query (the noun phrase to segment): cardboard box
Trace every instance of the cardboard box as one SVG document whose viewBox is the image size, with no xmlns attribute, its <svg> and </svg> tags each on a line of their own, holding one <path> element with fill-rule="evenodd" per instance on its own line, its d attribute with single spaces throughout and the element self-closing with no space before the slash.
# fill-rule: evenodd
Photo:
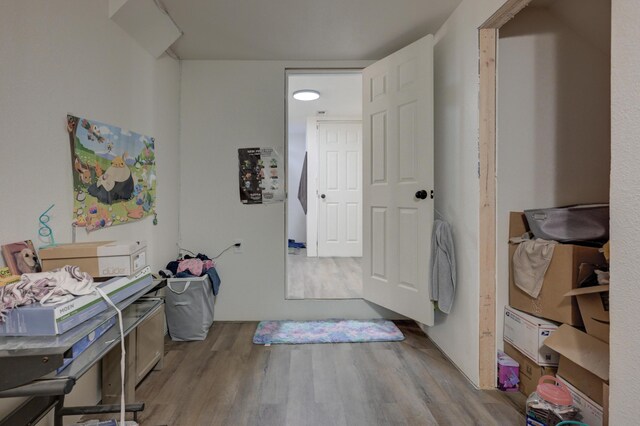
<svg viewBox="0 0 640 426">
<path fill-rule="evenodd" d="M 538 365 L 507 342 L 504 342 L 504 352 L 516 361 L 519 365 L 519 388 L 520 392 L 527 396 L 528 396 L 535 391 L 539 380 L 542 376 L 547 375 L 555 376 L 558 368 L 552 367 L 545 367 Z"/>
<path fill-rule="evenodd" d="M 518 244 L 510 244 L 509 251 L 509 305 L 519 310 L 547 319 L 578 326 L 582 325 L 576 299 L 563 297 L 567 292 L 577 287 L 578 268 L 581 263 L 600 264 L 605 264 L 604 255 L 596 248 L 567 244 L 558 244 L 554 249 L 554 253 L 544 278 L 542 289 L 538 297 L 534 299 L 515 285 L 513 278 L 513 272 L 511 260 Z M 519 237 L 529 230 L 524 213 L 511 212 L 510 216 L 509 237 Z"/>
<path fill-rule="evenodd" d="M 38 252 L 42 263 L 43 270 L 50 270 L 68 265 L 78 266 L 83 272 L 87 272 L 94 277 L 104 277 L 127 276 L 134 274 L 147 265 L 146 248 L 146 242 L 142 241 L 132 242 L 103 241 L 99 242 L 93 242 L 66 244 L 61 244 L 51 247 L 43 248 Z"/>
<path fill-rule="evenodd" d="M 545 339 L 557 330 L 558 325 L 554 323 L 516 310 L 506 305 L 504 317 L 504 329 L 503 331 L 504 341 L 509 343 L 529 358 L 535 363 L 541 366 L 557 366 L 559 359 L 559 355 L 555 352 L 544 345 Z"/>
<path fill-rule="evenodd" d="M 573 406 L 580 410 L 580 421 L 590 426 L 603 426 L 603 410 L 602 406 L 598 405 L 565 379 L 560 376 L 557 376 L 558 381 L 562 382 L 569 390 L 573 399 Z"/>
<path fill-rule="evenodd" d="M 609 306 L 609 284 L 589 287 L 579 288 L 566 293 L 566 297 L 576 297 L 578 304 L 582 320 L 587 333 L 605 342 L 609 342 L 610 327 Z M 595 265 L 583 264 L 580 265 L 579 282 L 592 273 Z"/>
<path fill-rule="evenodd" d="M 557 373 L 601 407 L 603 403 L 603 383 L 609 383 L 609 345 L 598 339 L 564 323 L 555 333 L 545 340 L 545 345 L 561 354 Z"/>
<path fill-rule="evenodd" d="M 8 311 L 5 322 L 0 322 L 0 335 L 11 336 L 40 336 L 61 334 L 67 331 L 107 309 L 107 302 L 95 292 L 91 294 L 77 297 L 69 301 L 57 304 L 46 305 L 34 304 L 19 307 Z M 146 288 L 151 288 L 152 284 L 151 268 L 148 266 L 132 276 L 115 278 L 97 285 L 111 298 L 114 303 L 118 303 Z"/>
</svg>

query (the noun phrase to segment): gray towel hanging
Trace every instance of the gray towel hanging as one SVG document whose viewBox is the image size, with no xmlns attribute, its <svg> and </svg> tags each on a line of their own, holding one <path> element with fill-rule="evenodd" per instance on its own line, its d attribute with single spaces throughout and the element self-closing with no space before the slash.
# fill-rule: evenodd
<svg viewBox="0 0 640 426">
<path fill-rule="evenodd" d="M 445 313 L 450 313 L 452 306 L 455 292 L 456 282 L 456 269 L 453 240 L 451 226 L 447 223 L 441 220 L 435 220 L 433 224 L 432 239 L 431 264 L 432 268 L 431 279 L 431 300 L 437 302 L 438 309 Z"/>
</svg>

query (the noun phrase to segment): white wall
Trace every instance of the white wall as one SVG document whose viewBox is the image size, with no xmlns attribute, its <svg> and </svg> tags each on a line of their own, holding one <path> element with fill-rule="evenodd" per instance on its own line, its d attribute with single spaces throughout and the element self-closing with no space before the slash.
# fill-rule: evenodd
<svg viewBox="0 0 640 426">
<path fill-rule="evenodd" d="M 53 203 L 51 224 L 58 243 L 71 242 L 72 196 L 72 173 L 65 121 L 68 112 L 127 128 L 156 138 L 158 177 L 158 226 L 154 227 L 151 220 L 119 226 L 87 235 L 84 230 L 78 230 L 78 240 L 134 239 L 148 241 L 153 270 L 163 266 L 176 251 L 177 219 L 179 64 L 171 58 L 153 59 L 108 18 L 106 1 L 51 1 L 2 1 L 0 17 L 1 54 L 0 69 L 0 126 L 3 130 L 1 134 L 0 156 L 3 160 L 0 198 L 10 201 L 19 210 L 5 208 L 0 213 L 0 231 L 3 243 L 32 238 L 37 245 L 38 215 Z"/>
<path fill-rule="evenodd" d="M 288 226 L 287 230 L 289 239 L 294 239 L 298 242 L 307 242 L 306 215 L 298 198 L 298 191 L 306 148 L 306 133 L 289 133 L 288 138 L 288 168 L 287 172 L 288 176 L 288 193 L 287 214 Z"/>
<path fill-rule="evenodd" d="M 256 146 L 284 146 L 284 118 L 285 67 L 308 68 L 366 66 L 369 62 L 320 62 L 242 61 L 184 61 L 182 65 L 181 108 L 181 145 L 180 150 L 181 196 L 180 225 L 181 245 L 190 250 L 216 254 L 239 238 L 244 240 L 242 254 L 226 253 L 216 263 L 222 279 L 222 286 L 216 302 L 215 320 L 309 319 L 336 317 L 354 318 L 393 317 L 392 313 L 359 300 L 324 301 L 316 300 L 285 300 L 285 261 L 284 204 L 258 205 L 241 205 L 239 194 L 237 148 Z"/>
<path fill-rule="evenodd" d="M 151 266 L 156 270 L 174 255 L 178 232 L 178 201 L 179 63 L 167 57 L 156 60 L 134 42 L 114 23 L 108 20 L 108 0 L 71 0 L 43 1 L 5 0 L 0 3 L 0 138 L 0 156 L 2 163 L 0 170 L 0 199 L 4 200 L 4 208 L 0 209 L 0 226 L 1 244 L 31 238 L 37 246 L 38 217 L 50 204 L 55 203 L 50 224 L 55 231 L 56 242 L 71 242 L 72 198 L 72 177 L 66 119 L 69 112 L 134 130 L 156 137 L 158 171 L 158 226 L 154 228 L 150 218 L 141 223 L 125 225 L 87 235 L 82 231 L 78 231 L 78 240 L 135 239 L 148 240 Z M 74 402 L 95 403 L 97 399 L 98 369 L 84 376 L 92 383 L 79 392 L 81 399 Z M 0 400 L 0 413 L 16 401 Z"/>
<path fill-rule="evenodd" d="M 479 384 L 479 267 L 479 224 L 478 211 L 479 207 L 478 150 L 479 131 L 478 106 L 479 83 L 478 70 L 478 27 L 503 4 L 505 0 L 464 0 L 436 33 L 434 50 L 435 108 L 435 197 L 436 218 L 441 218 L 452 224 L 457 266 L 457 287 L 452 312 L 448 315 L 436 312 L 436 325 L 426 330 L 433 340 L 474 384 Z"/>
<path fill-rule="evenodd" d="M 610 353 L 611 357 L 610 378 L 611 425 L 631 425 L 637 423 L 637 408 L 640 391 L 640 370 L 637 365 L 640 348 L 640 308 L 640 287 L 640 270 L 637 259 L 640 248 L 640 199 L 638 192 L 640 185 L 640 145 L 637 140 L 640 133 L 640 81 L 637 74 L 640 69 L 640 53 L 637 42 L 640 38 L 640 9 L 637 0 L 612 0 L 612 162 L 611 185 L 611 277 L 612 285 L 610 298 L 611 330 Z"/>
<path fill-rule="evenodd" d="M 509 212 L 582 203 L 609 202 L 610 150 L 610 62 L 608 49 L 604 51 L 588 37 L 568 27 L 563 19 L 558 19 L 553 9 L 527 7 L 501 28 L 498 46 L 497 241 L 497 346 L 502 347 L 503 308 L 508 302 L 508 230 Z M 581 22 L 571 21 L 576 28 L 598 28 L 607 35 L 606 28 L 610 28 L 610 18 L 606 13 L 598 16 L 587 15 Z"/>
</svg>

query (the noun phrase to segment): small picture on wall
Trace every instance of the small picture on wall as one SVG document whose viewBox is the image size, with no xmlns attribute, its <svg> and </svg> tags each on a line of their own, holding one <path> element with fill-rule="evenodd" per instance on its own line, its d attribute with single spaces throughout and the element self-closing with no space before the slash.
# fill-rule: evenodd
<svg viewBox="0 0 640 426">
<path fill-rule="evenodd" d="M 19 275 L 26 273 L 33 273 L 42 271 L 41 265 L 31 240 L 24 241 L 7 244 L 2 246 L 2 253 L 8 268 L 12 274 Z"/>
<path fill-rule="evenodd" d="M 261 148 L 257 147 L 255 148 L 246 148 L 238 149 L 239 170 L 240 182 L 240 199 L 243 204 L 264 204 L 284 201 L 285 197 L 284 190 L 279 183 L 279 176 L 278 165 L 282 163 L 282 157 L 276 148 Z"/>
</svg>

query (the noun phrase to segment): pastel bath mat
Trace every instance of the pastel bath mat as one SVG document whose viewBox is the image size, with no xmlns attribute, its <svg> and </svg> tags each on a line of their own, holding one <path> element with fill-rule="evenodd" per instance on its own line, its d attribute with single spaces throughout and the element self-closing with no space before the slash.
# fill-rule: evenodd
<svg viewBox="0 0 640 426">
<path fill-rule="evenodd" d="M 254 344 L 297 344 L 320 343 L 347 343 L 393 341 L 400 341 L 404 339 L 404 335 L 393 322 L 386 320 L 342 320 L 333 319 L 329 320 L 309 321 L 291 321 L 287 320 L 277 321 L 261 321 L 258 326 L 253 339 Z"/>
</svg>

